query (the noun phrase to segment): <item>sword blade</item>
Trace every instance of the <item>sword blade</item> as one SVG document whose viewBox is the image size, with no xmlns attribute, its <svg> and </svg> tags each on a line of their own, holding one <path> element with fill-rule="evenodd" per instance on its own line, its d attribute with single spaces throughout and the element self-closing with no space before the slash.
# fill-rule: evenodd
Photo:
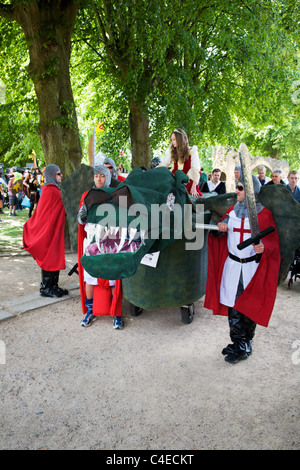
<svg viewBox="0 0 300 470">
<path fill-rule="evenodd" d="M 214 230 L 218 231 L 219 229 L 217 225 L 207 224 L 195 223 L 195 228 L 197 229 L 210 230 Z"/>
<path fill-rule="evenodd" d="M 246 203 L 248 212 L 249 223 L 251 232 L 251 237 L 255 237 L 259 232 L 259 227 L 257 213 L 255 197 L 250 164 L 250 157 L 247 146 L 243 143 L 240 144 L 239 151 L 240 161 L 244 179 L 244 183 Z"/>
</svg>

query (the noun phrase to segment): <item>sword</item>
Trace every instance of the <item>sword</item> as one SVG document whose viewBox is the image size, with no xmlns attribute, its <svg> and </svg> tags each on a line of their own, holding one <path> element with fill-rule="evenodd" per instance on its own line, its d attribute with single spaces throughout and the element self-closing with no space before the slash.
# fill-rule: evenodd
<svg viewBox="0 0 300 470">
<path fill-rule="evenodd" d="M 78 264 L 77 262 L 74 266 L 66 260 L 66 268 L 67 266 L 70 270 L 68 274 L 70 276 L 75 272 L 78 276 L 79 274 L 77 268 L 78 270 Z"/>
<path fill-rule="evenodd" d="M 267 235 L 275 230 L 275 227 L 270 227 L 264 231 L 260 232 L 259 228 L 256 205 L 253 183 L 252 178 L 252 174 L 250 166 L 250 157 L 247 146 L 242 142 L 239 148 L 239 154 L 244 181 L 245 196 L 251 234 L 251 237 L 237 246 L 240 250 L 253 243 L 255 244 L 259 244 L 261 238 Z M 256 262 L 260 262 L 261 254 L 256 254 Z"/>
</svg>

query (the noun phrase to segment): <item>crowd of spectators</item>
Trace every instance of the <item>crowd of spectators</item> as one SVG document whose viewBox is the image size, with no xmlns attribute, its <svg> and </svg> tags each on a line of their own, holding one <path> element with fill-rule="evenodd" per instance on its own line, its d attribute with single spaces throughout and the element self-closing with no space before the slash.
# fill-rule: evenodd
<svg viewBox="0 0 300 470">
<path fill-rule="evenodd" d="M 43 171 L 38 168 L 27 168 L 13 167 L 5 171 L 0 165 L 0 214 L 4 213 L 3 208 L 9 207 L 9 216 L 17 216 L 17 212 L 22 211 L 24 207 L 28 208 L 29 219 L 36 209 L 39 200 L 41 188 L 44 183 L 44 176 Z M 285 185 L 288 190 L 296 201 L 300 204 L 300 195 L 299 176 L 298 171 L 294 170 L 289 171 L 287 178 L 283 178 L 282 171 L 279 169 L 272 172 L 271 177 L 266 176 L 266 168 L 260 165 L 257 170 L 257 178 L 261 186 L 267 185 L 280 184 Z M 211 174 L 206 174 L 201 167 L 199 182 L 199 189 L 203 192 L 213 192 L 217 194 L 222 194 L 226 193 L 226 181 L 222 181 L 222 173 L 220 169 L 214 168 Z M 236 167 L 234 173 L 235 179 L 238 180 L 240 167 Z M 118 174 L 122 172 L 123 168 L 119 168 Z"/>
<path fill-rule="evenodd" d="M 278 168 L 271 173 L 271 177 L 266 176 L 266 167 L 262 165 L 258 167 L 256 176 L 261 186 L 268 185 L 281 184 L 285 185 L 288 190 L 296 201 L 296 202 L 300 203 L 300 196 L 299 175 L 297 170 L 290 170 L 286 179 L 283 178 L 282 171 Z M 226 193 L 226 181 L 222 181 L 222 173 L 220 169 L 216 168 L 211 172 L 213 173 L 207 175 L 207 181 L 201 184 L 199 179 L 199 188 L 203 193 L 214 192 L 217 194 L 222 194 Z M 241 177 L 241 168 L 237 165 L 234 170 L 234 176 L 236 182 Z M 202 170 L 200 178 L 204 176 Z"/>
<path fill-rule="evenodd" d="M 38 168 L 21 168 L 16 166 L 4 171 L 0 165 L 0 213 L 4 213 L 3 209 L 8 206 L 9 210 L 9 216 L 17 217 L 17 211 L 22 211 L 25 206 L 29 209 L 29 217 L 31 217 L 35 209 L 36 209 L 39 198 L 41 188 L 44 183 L 44 179 L 43 172 Z"/>
</svg>

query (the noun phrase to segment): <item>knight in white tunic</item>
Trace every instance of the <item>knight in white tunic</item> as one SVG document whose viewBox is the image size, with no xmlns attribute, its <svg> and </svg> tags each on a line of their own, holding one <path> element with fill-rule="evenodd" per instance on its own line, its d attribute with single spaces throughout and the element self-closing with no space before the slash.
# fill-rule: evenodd
<svg viewBox="0 0 300 470">
<path fill-rule="evenodd" d="M 245 195 L 243 176 L 240 175 L 236 185 L 236 193 L 237 201 L 235 205 L 230 207 L 218 223 L 219 232 L 211 231 L 208 237 L 209 257 L 204 307 L 212 310 L 214 315 L 227 315 L 229 322 L 229 332 L 232 343 L 228 345 L 222 351 L 226 361 L 233 364 L 243 359 L 247 359 L 252 352 L 252 342 L 257 324 L 267 327 L 273 310 L 276 296 L 280 263 L 280 248 L 279 237 L 271 211 L 260 204 L 257 197 L 260 190 L 259 182 L 253 175 L 252 179 L 256 201 L 257 218 L 260 232 L 272 226 L 273 231 L 262 239 L 257 245 L 251 245 L 239 251 L 237 245 L 251 237 Z"/>
<path fill-rule="evenodd" d="M 242 177 L 241 176 L 236 186 L 237 202 L 224 220 L 218 224 L 219 228 L 221 232 L 227 232 L 227 238 L 228 256 L 225 262 L 223 270 L 220 288 L 220 303 L 228 307 L 228 315 L 230 331 L 230 336 L 233 343 L 224 348 L 222 352 L 225 356 L 225 360 L 231 363 L 235 363 L 242 359 L 246 359 L 252 352 L 252 341 L 255 333 L 256 323 L 246 316 L 234 308 L 236 301 L 242 292 L 246 289 L 256 272 L 259 265 L 257 255 L 263 253 L 264 249 L 263 242 L 256 245 L 251 245 L 241 250 L 237 249 L 238 244 L 251 237 L 249 221 L 246 205 L 245 194 Z M 254 193 L 258 195 L 260 188 L 257 181 L 253 176 Z M 259 213 L 264 207 L 257 202 L 257 212 Z"/>
</svg>

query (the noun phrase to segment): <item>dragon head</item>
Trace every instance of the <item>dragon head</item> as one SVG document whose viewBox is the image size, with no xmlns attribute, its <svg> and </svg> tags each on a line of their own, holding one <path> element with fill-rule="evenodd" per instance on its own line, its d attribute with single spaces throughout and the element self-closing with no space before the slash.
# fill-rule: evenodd
<svg viewBox="0 0 300 470">
<path fill-rule="evenodd" d="M 82 267 L 93 277 L 105 279 L 120 279 L 132 276 L 136 271 L 140 262 L 146 253 L 161 250 L 172 243 L 178 236 L 178 230 L 182 232 L 184 213 L 184 205 L 189 201 L 184 184 L 188 182 L 188 178 L 182 171 L 177 171 L 175 177 L 166 167 L 160 167 L 144 171 L 140 168 L 135 168 L 124 181 L 115 188 L 93 188 L 87 194 L 84 201 L 87 208 L 87 221 L 86 230 L 89 244 L 81 258 Z"/>
</svg>

